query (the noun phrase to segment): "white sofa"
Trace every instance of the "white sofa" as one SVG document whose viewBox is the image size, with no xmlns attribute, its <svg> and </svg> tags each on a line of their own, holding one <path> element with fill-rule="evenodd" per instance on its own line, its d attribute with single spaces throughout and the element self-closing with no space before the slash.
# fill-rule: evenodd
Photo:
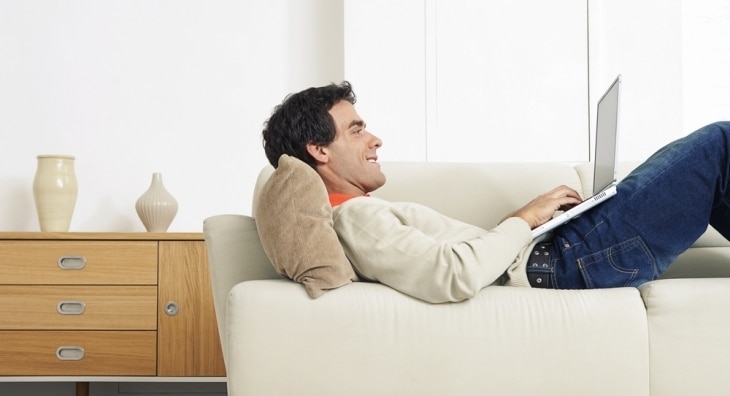
<svg viewBox="0 0 730 396">
<path fill-rule="evenodd" d="M 381 284 L 358 282 L 336 289 L 316 299 L 309 298 L 302 285 L 277 276 L 260 245 L 253 218 L 241 215 L 216 215 L 205 220 L 204 229 L 211 265 L 215 305 L 228 376 L 228 388 L 230 396 L 279 395 L 531 395 L 718 395 L 730 393 L 726 376 L 730 369 L 730 279 L 721 279 L 730 275 L 730 244 L 710 229 L 662 278 L 638 288 L 570 291 L 488 286 L 470 301 L 448 304 L 429 304 L 400 293 Z M 549 163 L 503 164 L 427 163 L 382 163 L 388 182 L 375 195 L 388 199 L 421 202 L 455 218 L 489 228 L 509 212 L 558 184 L 567 184 L 588 195 L 590 166 Z M 273 169 L 266 166 L 258 179 L 257 190 Z"/>
</svg>

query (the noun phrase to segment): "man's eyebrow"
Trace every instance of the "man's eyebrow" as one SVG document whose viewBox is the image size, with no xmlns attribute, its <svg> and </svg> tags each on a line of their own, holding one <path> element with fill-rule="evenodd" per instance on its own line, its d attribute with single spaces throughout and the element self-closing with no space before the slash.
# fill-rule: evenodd
<svg viewBox="0 0 730 396">
<path fill-rule="evenodd" d="M 356 126 L 363 127 L 365 126 L 365 122 L 361 120 L 354 120 L 349 124 L 348 129 L 353 127 Z"/>
</svg>

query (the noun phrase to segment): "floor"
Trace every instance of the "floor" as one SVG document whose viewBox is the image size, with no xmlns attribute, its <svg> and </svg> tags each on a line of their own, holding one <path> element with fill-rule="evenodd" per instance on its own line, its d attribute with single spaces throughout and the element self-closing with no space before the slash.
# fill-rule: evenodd
<svg viewBox="0 0 730 396">
<path fill-rule="evenodd" d="M 96 396 L 223 396 L 227 395 L 225 383 L 193 383 L 189 382 L 167 383 L 141 383 L 91 382 L 89 386 L 89 396 Z M 76 396 L 76 384 L 72 382 L 39 382 L 17 383 L 6 383 L 0 382 L 0 395 L 7 396 Z"/>
</svg>

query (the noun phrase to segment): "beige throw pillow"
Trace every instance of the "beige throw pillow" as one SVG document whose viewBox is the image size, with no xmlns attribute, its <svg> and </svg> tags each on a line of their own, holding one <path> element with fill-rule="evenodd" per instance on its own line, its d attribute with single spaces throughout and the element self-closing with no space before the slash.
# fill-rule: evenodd
<svg viewBox="0 0 730 396">
<path fill-rule="evenodd" d="M 311 298 L 317 298 L 328 290 L 348 284 L 358 279 L 344 252 L 333 227 L 332 211 L 324 183 L 314 169 L 299 159 L 283 154 L 279 160 L 278 167 L 260 190 L 255 216 L 259 235 L 264 251 L 278 273 L 304 285 L 307 292 Z"/>
</svg>

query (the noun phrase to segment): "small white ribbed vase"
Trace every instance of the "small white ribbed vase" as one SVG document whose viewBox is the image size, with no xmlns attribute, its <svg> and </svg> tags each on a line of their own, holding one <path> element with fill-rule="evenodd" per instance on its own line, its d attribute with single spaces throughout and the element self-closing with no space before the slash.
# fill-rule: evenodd
<svg viewBox="0 0 730 396">
<path fill-rule="evenodd" d="M 151 184 L 148 190 L 139 197 L 135 205 L 136 211 L 142 222 L 148 232 L 166 232 L 171 223 L 175 217 L 178 209 L 178 204 L 176 200 L 166 189 L 163 184 L 161 173 L 153 173 Z"/>
<path fill-rule="evenodd" d="M 33 194 L 40 226 L 41 232 L 68 232 L 77 197 L 78 189 L 74 166 L 75 157 L 67 155 L 38 155 L 37 160 L 37 167 L 33 182 Z"/>
</svg>

